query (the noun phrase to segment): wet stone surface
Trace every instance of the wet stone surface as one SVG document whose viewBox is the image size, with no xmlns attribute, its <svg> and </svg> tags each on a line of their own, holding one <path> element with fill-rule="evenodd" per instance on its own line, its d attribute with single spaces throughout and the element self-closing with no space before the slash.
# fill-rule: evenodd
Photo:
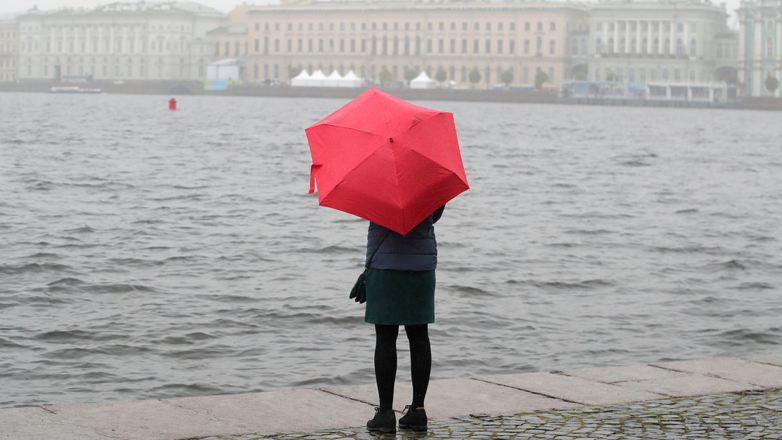
<svg viewBox="0 0 782 440">
<path fill-rule="evenodd" d="M 782 389 L 764 391 L 720 394 L 687 398 L 655 400 L 616 405 L 516 414 L 473 414 L 467 417 L 430 420 L 428 432 L 422 434 L 399 429 L 395 434 L 374 435 L 363 428 L 334 429 L 309 432 L 207 437 L 202 440 L 263 440 L 267 439 L 288 440 L 330 440 L 345 439 L 368 440 L 443 439 L 555 439 L 559 440 L 594 439 L 704 439 L 709 438 L 782 439 Z"/>
</svg>

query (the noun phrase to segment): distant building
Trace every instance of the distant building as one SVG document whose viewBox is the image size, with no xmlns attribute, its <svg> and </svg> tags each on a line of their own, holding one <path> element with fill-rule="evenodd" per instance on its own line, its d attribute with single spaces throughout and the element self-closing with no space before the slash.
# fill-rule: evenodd
<svg viewBox="0 0 782 440">
<path fill-rule="evenodd" d="M 206 40 L 207 32 L 222 25 L 225 15 L 214 9 L 192 2 L 124 2 L 112 3 L 92 9 L 65 9 L 54 11 L 38 11 L 35 7 L 19 18 L 19 80 L 58 80 L 67 75 L 91 75 L 98 80 L 203 80 L 211 49 Z"/>
<path fill-rule="evenodd" d="M 422 71 L 434 79 L 439 71 L 444 72 L 445 79 L 470 87 L 469 73 L 476 69 L 480 74 L 479 87 L 491 87 L 501 81 L 501 72 L 511 70 L 514 84 L 533 84 L 536 72 L 543 70 L 549 77 L 548 87 L 556 87 L 562 79 L 572 74 L 573 58 L 566 44 L 572 35 L 586 35 L 589 18 L 586 5 L 566 2 L 504 1 L 490 2 L 443 0 L 435 2 L 416 0 L 387 0 L 327 1 L 295 0 L 267 6 L 240 6 L 231 12 L 227 27 L 210 33 L 209 40 L 214 43 L 212 60 L 241 57 L 246 61 L 245 81 L 258 82 L 273 80 L 287 81 L 304 69 L 311 73 L 319 69 L 327 75 L 336 70 L 342 76 L 352 69 L 358 76 L 374 82 L 412 79 Z"/>
<path fill-rule="evenodd" d="M 0 82 L 17 81 L 18 52 L 18 29 L 16 21 L 0 21 Z"/>
<path fill-rule="evenodd" d="M 587 49 L 588 79 L 596 81 L 611 79 L 615 81 L 662 83 L 701 83 L 723 81 L 736 71 L 738 36 L 728 29 L 725 6 L 717 6 L 708 1 L 694 0 L 646 0 L 642 1 L 604 0 L 590 6 L 590 36 L 586 48 L 580 39 L 581 52 Z"/>
<path fill-rule="evenodd" d="M 742 1 L 738 14 L 740 22 L 740 36 L 739 49 L 740 55 L 739 78 L 743 84 L 746 96 L 780 96 L 779 86 L 772 92 L 766 88 L 766 79 L 771 76 L 782 82 L 782 51 L 779 46 L 782 42 L 782 0 L 759 0 L 757 1 Z"/>
</svg>

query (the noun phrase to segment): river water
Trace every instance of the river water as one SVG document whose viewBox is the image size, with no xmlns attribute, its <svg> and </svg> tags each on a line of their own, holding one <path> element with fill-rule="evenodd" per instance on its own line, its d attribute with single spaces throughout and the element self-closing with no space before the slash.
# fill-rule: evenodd
<svg viewBox="0 0 782 440">
<path fill-rule="evenodd" d="M 347 298 L 351 285 L 362 270 L 367 222 L 318 205 L 316 196 L 308 195 L 310 157 L 304 129 L 344 104 L 345 100 L 181 97 L 179 111 L 170 113 L 164 96 L 83 96 L 0 93 L 0 407 L 250 392 L 284 388 L 373 383 L 373 327 L 363 321 L 364 307 Z M 433 350 L 433 379 L 637 363 L 764 352 L 782 348 L 782 158 L 780 114 L 769 112 L 439 102 L 416 103 L 454 113 L 470 189 L 449 203 L 437 228 L 439 258 L 435 324 L 430 327 Z M 400 334 L 398 380 L 410 380 L 409 355 L 403 330 Z"/>
</svg>

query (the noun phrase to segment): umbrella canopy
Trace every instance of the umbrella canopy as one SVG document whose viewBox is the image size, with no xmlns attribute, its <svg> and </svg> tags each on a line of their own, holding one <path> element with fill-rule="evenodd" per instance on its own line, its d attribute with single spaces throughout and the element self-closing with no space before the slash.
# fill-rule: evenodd
<svg viewBox="0 0 782 440">
<path fill-rule="evenodd" d="M 317 178 L 319 204 L 352 214 L 379 224 L 404 235 L 438 208 L 465 190 L 469 190 L 460 153 L 452 114 L 414 105 L 372 88 L 306 130 L 313 161 L 310 182 L 310 193 L 314 192 L 315 182 Z"/>
</svg>

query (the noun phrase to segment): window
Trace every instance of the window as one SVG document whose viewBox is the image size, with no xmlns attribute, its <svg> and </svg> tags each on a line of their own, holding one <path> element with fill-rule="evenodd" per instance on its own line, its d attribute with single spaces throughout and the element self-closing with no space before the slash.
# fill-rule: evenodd
<svg viewBox="0 0 782 440">
<path fill-rule="evenodd" d="M 658 54 L 659 52 L 659 40 L 660 39 L 656 38 L 653 40 L 652 53 L 654 54 Z"/>
<path fill-rule="evenodd" d="M 444 41 L 443 39 L 439 39 L 438 44 L 438 51 L 439 53 L 443 53 L 444 51 Z"/>
<path fill-rule="evenodd" d="M 602 23 L 597 23 L 596 26 L 596 31 L 601 32 L 602 32 Z"/>
<path fill-rule="evenodd" d="M 486 39 L 485 44 L 485 52 L 486 54 L 490 54 L 491 52 L 491 41 L 490 39 Z"/>
<path fill-rule="evenodd" d="M 554 67 L 550 67 L 549 70 L 549 81 L 550 83 L 554 83 L 555 81 L 555 71 Z"/>
<path fill-rule="evenodd" d="M 427 25 L 427 30 L 430 30 L 430 32 L 433 28 L 433 24 L 432 22 L 428 22 Z"/>
<path fill-rule="evenodd" d="M 308 52 L 312 53 L 313 51 L 313 39 L 308 39 Z"/>
<path fill-rule="evenodd" d="M 620 54 L 624 54 L 626 51 L 626 44 L 625 39 L 623 36 L 619 41 L 619 46 L 618 51 Z"/>
<path fill-rule="evenodd" d="M 275 52 L 279 52 L 280 50 L 279 39 L 275 39 Z"/>
<path fill-rule="evenodd" d="M 613 37 L 610 37 L 608 41 L 608 46 L 607 51 L 609 55 L 613 55 L 614 51 L 614 41 Z"/>
<path fill-rule="evenodd" d="M 679 82 L 681 81 L 680 69 L 674 69 L 674 81 Z"/>
<path fill-rule="evenodd" d="M 541 56 L 542 54 L 542 37 L 538 36 L 536 40 L 536 54 L 537 56 Z"/>
<path fill-rule="evenodd" d="M 503 52 L 503 39 L 502 41 L 501 39 L 497 41 L 497 54 L 502 54 Z"/>
<path fill-rule="evenodd" d="M 463 39 L 462 42 L 462 53 L 467 53 L 467 39 Z"/>
<path fill-rule="evenodd" d="M 444 27 L 445 23 L 443 22 L 439 22 L 439 28 L 437 28 L 441 31 L 443 31 L 445 26 Z"/>
<path fill-rule="evenodd" d="M 510 29 L 511 31 L 515 31 L 515 22 L 511 22 L 510 25 Z"/>
<path fill-rule="evenodd" d="M 766 51 L 767 51 L 766 55 L 768 59 L 774 58 L 775 54 L 774 47 L 774 41 L 772 37 L 768 37 L 767 39 L 766 46 Z"/>
<path fill-rule="evenodd" d="M 431 53 L 433 52 L 432 47 L 432 39 L 427 39 L 427 53 Z"/>
<path fill-rule="evenodd" d="M 475 31 L 479 31 L 480 30 L 480 26 L 478 22 L 475 22 L 474 25 L 474 29 Z"/>
<path fill-rule="evenodd" d="M 530 42 L 529 40 L 525 40 L 524 43 L 524 52 L 525 54 L 529 54 L 530 52 Z"/>
<path fill-rule="evenodd" d="M 553 40 L 550 40 L 550 44 L 549 51 L 551 55 L 555 54 L 555 40 L 551 39 Z"/>
<path fill-rule="evenodd" d="M 450 51 L 451 53 L 455 53 L 456 51 L 456 41 L 455 39 L 451 39 L 450 42 Z"/>
<path fill-rule="evenodd" d="M 491 29 L 491 22 L 487 22 L 485 28 L 488 31 L 492 30 Z"/>
<path fill-rule="evenodd" d="M 543 24 L 542 22 L 538 22 L 537 25 L 537 30 L 539 31 L 543 31 Z"/>
<path fill-rule="evenodd" d="M 260 48 L 260 41 L 259 39 L 255 39 L 254 42 L 254 50 L 255 52 L 259 52 Z"/>
<path fill-rule="evenodd" d="M 525 22 L 525 31 L 530 31 L 531 27 L 531 26 L 530 22 Z"/>
<path fill-rule="evenodd" d="M 716 53 L 717 58 L 722 58 L 723 56 L 723 45 L 722 43 L 718 43 L 717 46 Z"/>
<path fill-rule="evenodd" d="M 645 38 L 642 41 L 641 51 L 640 53 L 642 54 L 646 54 L 647 52 L 648 40 L 649 39 Z"/>
<path fill-rule="evenodd" d="M 689 75 L 689 81 L 691 82 L 695 82 L 696 78 L 695 72 L 694 70 L 690 70 Z"/>
<path fill-rule="evenodd" d="M 663 49 L 664 54 L 668 55 L 669 53 L 670 55 L 670 39 L 668 38 L 666 38 L 665 43 L 665 45 Z"/>
<path fill-rule="evenodd" d="M 629 53 L 634 54 L 636 53 L 637 41 L 636 37 L 631 40 L 631 44 L 629 48 Z"/>
<path fill-rule="evenodd" d="M 515 54 L 515 40 L 511 39 L 509 42 L 509 54 Z"/>
<path fill-rule="evenodd" d="M 668 70 L 666 69 L 662 69 L 662 77 L 663 81 L 668 81 Z"/>
<path fill-rule="evenodd" d="M 476 54 L 480 53 L 479 52 L 479 41 L 480 40 L 476 39 L 474 41 L 473 53 Z"/>
<path fill-rule="evenodd" d="M 677 26 L 677 32 L 683 32 L 684 30 L 684 25 L 682 23 L 678 23 Z"/>
<path fill-rule="evenodd" d="M 340 39 L 340 53 L 344 53 L 345 51 L 345 41 L 344 39 Z"/>
<path fill-rule="evenodd" d="M 695 39 L 696 38 L 692 38 L 690 42 L 690 56 L 695 57 L 697 54 L 697 43 Z"/>
<path fill-rule="evenodd" d="M 599 68 L 595 68 L 594 75 L 595 82 L 596 81 L 601 81 L 601 72 Z"/>
<path fill-rule="evenodd" d="M 287 42 L 287 52 L 290 53 L 293 51 L 292 46 L 292 39 L 288 39 Z M 237 55 L 238 53 L 238 44 L 240 43 L 237 43 Z"/>
<path fill-rule="evenodd" d="M 635 71 L 632 69 L 628 69 L 628 81 L 631 82 L 635 82 Z"/>
<path fill-rule="evenodd" d="M 469 30 L 468 29 L 468 24 L 467 22 L 463 22 L 462 26 L 462 30 L 465 31 Z"/>
<path fill-rule="evenodd" d="M 574 55 L 578 55 L 578 42 L 577 38 L 574 37 L 572 40 L 571 45 L 571 53 Z"/>
<path fill-rule="evenodd" d="M 501 22 L 499 22 L 497 27 L 498 31 L 503 31 L 503 23 Z"/>
<path fill-rule="evenodd" d="M 345 29 L 345 23 L 343 22 L 341 23 L 340 24 L 340 31 L 344 31 Z"/>
<path fill-rule="evenodd" d="M 550 25 L 550 31 L 555 31 L 556 29 L 556 24 L 555 22 L 551 22 Z"/>
<path fill-rule="evenodd" d="M 529 69 L 528 67 L 524 67 L 523 70 L 523 75 L 522 80 L 524 84 L 529 84 L 529 79 L 530 81 L 529 75 Z"/>
</svg>

